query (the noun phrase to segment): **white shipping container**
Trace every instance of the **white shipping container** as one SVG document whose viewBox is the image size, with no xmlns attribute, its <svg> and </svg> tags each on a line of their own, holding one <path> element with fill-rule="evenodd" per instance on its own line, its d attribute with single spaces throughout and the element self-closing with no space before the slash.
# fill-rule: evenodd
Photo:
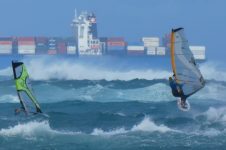
<svg viewBox="0 0 226 150">
<path fill-rule="evenodd" d="M 11 54 L 12 53 L 12 49 L 1 49 L 0 47 L 0 54 Z"/>
<path fill-rule="evenodd" d="M 7 50 L 12 49 L 12 45 L 0 45 L 0 49 L 3 49 L 1 50 L 6 49 Z"/>
<path fill-rule="evenodd" d="M 165 47 L 157 47 L 156 50 L 156 54 L 159 55 L 165 55 L 166 54 L 166 50 Z"/>
<path fill-rule="evenodd" d="M 147 47 L 147 55 L 156 55 L 156 47 Z"/>
<path fill-rule="evenodd" d="M 27 50 L 22 49 L 18 49 L 18 54 L 35 54 L 35 50 L 33 49 L 29 49 L 31 50 L 27 49 Z"/>
<path fill-rule="evenodd" d="M 127 46 L 127 50 L 132 51 L 144 51 L 145 47 L 144 49 L 144 46 Z"/>
<path fill-rule="evenodd" d="M 144 43 L 144 46 L 147 47 L 158 47 L 159 46 L 159 42 L 151 42 L 149 43 Z"/>
<path fill-rule="evenodd" d="M 153 51 L 149 50 L 148 52 L 147 50 L 147 55 L 156 55 L 156 51 L 155 50 Z"/>
<path fill-rule="evenodd" d="M 198 50 L 205 51 L 206 47 L 205 49 L 205 46 L 189 46 L 190 50 Z"/>
<path fill-rule="evenodd" d="M 195 50 L 190 51 L 194 54 L 192 55 L 205 55 L 205 51 Z"/>
<path fill-rule="evenodd" d="M 193 54 L 195 59 L 200 60 L 205 60 L 206 56 L 205 57 L 206 54 L 205 53 L 206 49 L 205 46 L 189 46 L 190 49 Z"/>
<path fill-rule="evenodd" d="M 81 50 L 79 51 L 79 55 L 92 55 L 95 56 L 93 55 L 99 56 L 97 55 L 102 55 L 102 51 L 97 49 L 90 49 L 86 50 Z"/>
<path fill-rule="evenodd" d="M 74 46 L 67 46 L 67 54 L 76 54 L 76 47 Z"/>
<path fill-rule="evenodd" d="M 143 42 L 147 41 L 148 42 L 159 42 L 160 41 L 158 37 L 143 37 L 142 40 Z"/>
<path fill-rule="evenodd" d="M 197 60 L 205 60 L 205 55 L 194 55 L 194 58 Z"/>
</svg>

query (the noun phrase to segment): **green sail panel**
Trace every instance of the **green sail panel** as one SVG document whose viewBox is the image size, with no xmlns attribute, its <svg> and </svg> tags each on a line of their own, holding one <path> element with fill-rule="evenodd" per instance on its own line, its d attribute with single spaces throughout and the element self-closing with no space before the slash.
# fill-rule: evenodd
<svg viewBox="0 0 226 150">
<path fill-rule="evenodd" d="M 184 95 L 189 96 L 195 93 L 205 86 L 205 82 L 201 73 L 196 63 L 192 53 L 189 47 L 188 41 L 185 37 L 184 30 L 183 28 L 177 28 L 179 29 L 172 30 L 171 41 L 171 55 L 173 71 L 175 75 L 175 78 L 177 83 L 182 85 L 182 89 L 184 93 Z"/>
<path fill-rule="evenodd" d="M 23 62 L 12 62 L 13 73 L 16 86 L 16 88 L 19 100 L 20 100 L 21 106 L 27 114 L 28 113 L 40 113 L 42 112 L 40 106 L 37 101 L 33 93 L 30 82 L 28 73 L 25 66 Z"/>
</svg>

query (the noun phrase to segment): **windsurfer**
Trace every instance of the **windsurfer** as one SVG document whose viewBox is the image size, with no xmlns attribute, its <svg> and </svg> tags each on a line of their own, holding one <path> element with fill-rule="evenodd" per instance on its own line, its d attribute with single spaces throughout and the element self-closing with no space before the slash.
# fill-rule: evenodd
<svg viewBox="0 0 226 150">
<path fill-rule="evenodd" d="M 187 98 L 184 94 L 184 93 L 182 89 L 182 85 L 177 83 L 176 83 L 175 79 L 175 75 L 174 74 L 172 79 L 172 77 L 169 77 L 170 86 L 172 90 L 172 94 L 176 97 L 180 97 L 180 104 L 182 108 L 186 109 L 187 107 L 186 102 L 186 98 Z"/>
</svg>

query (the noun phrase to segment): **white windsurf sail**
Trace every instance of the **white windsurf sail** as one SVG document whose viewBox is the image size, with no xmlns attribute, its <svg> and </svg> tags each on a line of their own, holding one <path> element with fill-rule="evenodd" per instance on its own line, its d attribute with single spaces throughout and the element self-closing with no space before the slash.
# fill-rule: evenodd
<svg viewBox="0 0 226 150">
<path fill-rule="evenodd" d="M 200 90 L 200 89 L 204 87 L 205 83 L 204 79 L 196 63 L 192 53 L 189 47 L 187 39 L 185 37 L 183 28 L 179 28 L 177 29 L 173 29 L 171 35 L 171 61 L 173 72 L 175 76 L 176 83 L 182 85 L 182 89 L 185 96 L 189 96 Z"/>
</svg>

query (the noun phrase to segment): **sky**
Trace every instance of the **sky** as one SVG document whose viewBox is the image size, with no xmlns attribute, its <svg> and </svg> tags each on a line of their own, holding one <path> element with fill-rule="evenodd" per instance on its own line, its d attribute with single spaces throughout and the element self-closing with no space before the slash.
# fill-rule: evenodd
<svg viewBox="0 0 226 150">
<path fill-rule="evenodd" d="M 208 60 L 224 60 L 226 57 L 226 50 L 225 46 L 226 42 L 226 0 L 0 0 L 0 37 L 3 36 L 73 36 L 73 31 L 70 25 L 73 18 L 75 7 L 79 13 L 83 10 L 91 11 L 95 13 L 97 17 L 98 29 L 99 36 L 104 37 L 118 36 L 125 37 L 126 40 L 130 42 L 135 42 L 140 40 L 144 36 L 155 36 L 162 37 L 165 33 L 169 33 L 172 28 L 184 27 L 186 35 L 189 41 L 190 45 L 202 45 L 206 46 Z"/>
</svg>

